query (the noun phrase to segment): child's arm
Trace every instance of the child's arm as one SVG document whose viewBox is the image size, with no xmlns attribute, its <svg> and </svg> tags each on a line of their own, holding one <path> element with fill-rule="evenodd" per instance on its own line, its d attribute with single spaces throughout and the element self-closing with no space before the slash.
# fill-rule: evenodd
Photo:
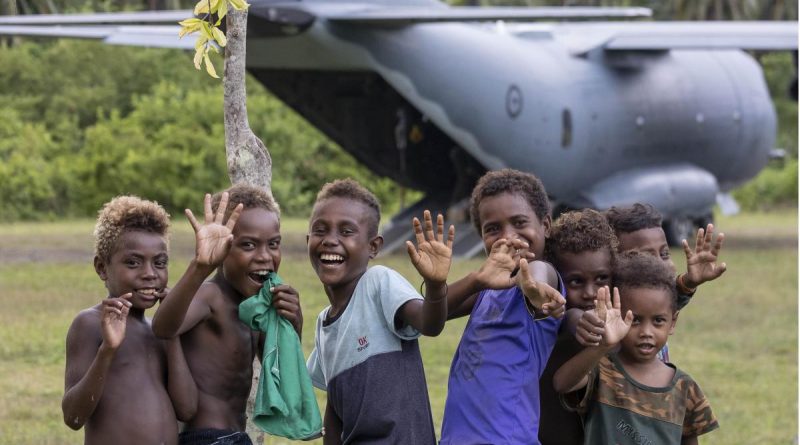
<svg viewBox="0 0 800 445">
<path fill-rule="evenodd" d="M 454 238 L 454 225 L 449 227 L 446 244 L 444 238 L 444 221 L 441 213 L 437 218 L 437 229 L 434 235 L 431 213 L 425 209 L 424 214 L 425 229 L 424 233 L 420 222 L 417 218 L 413 218 L 413 225 L 417 243 L 417 247 L 411 242 L 407 240 L 407 248 L 412 263 L 425 281 L 425 293 L 423 301 L 415 300 L 410 300 L 401 307 L 400 318 L 407 324 L 412 326 L 424 335 L 435 336 L 442 332 L 447 316 L 447 298 L 448 288 L 446 283 L 451 263 L 452 249 Z"/>
<path fill-rule="evenodd" d="M 524 241 L 500 239 L 493 244 L 486 260 L 477 271 L 471 272 L 461 279 L 449 285 L 448 294 L 448 319 L 458 318 L 470 314 L 472 310 L 479 292 L 485 289 L 504 289 L 514 286 L 515 282 L 512 274 L 517 267 L 518 260 L 521 256 L 533 261 L 534 254 L 528 251 L 528 245 Z"/>
<path fill-rule="evenodd" d="M 717 278 L 725 272 L 726 266 L 725 262 L 718 264 L 716 263 L 718 256 L 723 244 L 725 236 L 722 232 L 717 237 L 716 242 L 713 242 L 713 236 L 714 228 L 713 224 L 708 224 L 707 229 L 700 228 L 697 233 L 694 250 L 691 249 L 687 240 L 683 240 L 682 244 L 686 255 L 687 268 L 687 272 L 678 278 L 679 290 L 688 291 L 685 293 L 693 293 L 699 285 Z M 684 289 L 680 289 L 682 283 Z"/>
<path fill-rule="evenodd" d="M 185 213 L 195 231 L 196 241 L 196 256 L 190 263 L 185 273 L 160 304 L 153 318 L 152 326 L 154 334 L 161 338 L 170 338 L 184 332 L 210 314 L 210 308 L 199 304 L 191 305 L 196 293 L 205 280 L 225 258 L 230 248 L 233 228 L 242 210 L 241 204 L 234 209 L 227 222 L 224 222 L 224 216 L 228 201 L 228 194 L 223 193 L 215 216 L 211 211 L 211 194 L 205 194 L 204 205 L 205 220 L 203 225 L 199 224 L 190 210 L 186 209 Z"/>
<path fill-rule="evenodd" d="M 102 301 L 101 332 L 102 341 L 96 350 L 88 346 L 96 341 L 96 319 L 86 314 L 80 314 L 74 321 L 67 334 L 65 382 L 65 391 L 62 401 L 62 410 L 64 421 L 73 430 L 79 430 L 92 415 L 102 397 L 110 368 L 117 351 L 124 339 L 128 312 L 131 304 L 128 300 L 132 295 L 128 293 L 118 298 L 109 298 Z"/>
<path fill-rule="evenodd" d="M 185 358 L 179 336 L 163 341 L 167 359 L 167 366 L 168 370 L 167 381 L 167 390 L 173 405 L 177 419 L 180 421 L 186 422 L 192 419 L 196 413 L 198 400 L 198 393 L 196 385 Z"/>
<path fill-rule="evenodd" d="M 606 286 L 598 290 L 595 312 L 599 319 L 604 320 L 605 328 L 600 345 L 585 348 L 559 368 L 555 374 L 553 380 L 554 389 L 559 393 L 569 393 L 585 387 L 588 383 L 588 375 L 597 365 L 602 358 L 621 341 L 629 331 L 633 318 L 631 310 L 627 312 L 624 319 L 621 317 L 619 292 L 615 287 L 614 291 L 613 304 L 609 300 L 609 291 Z"/>
<path fill-rule="evenodd" d="M 342 442 L 341 438 L 342 434 L 342 422 L 333 410 L 330 401 L 328 401 L 326 407 L 323 424 L 324 428 L 323 445 L 340 445 Z"/>
<path fill-rule="evenodd" d="M 534 261 L 529 266 L 528 259 L 522 258 L 519 261 L 519 270 L 516 276 L 516 282 L 522 291 L 526 298 L 528 305 L 533 307 L 535 311 L 557 318 L 564 314 L 566 300 L 556 288 L 558 285 L 558 277 L 554 268 L 548 263 L 541 261 Z"/>
</svg>

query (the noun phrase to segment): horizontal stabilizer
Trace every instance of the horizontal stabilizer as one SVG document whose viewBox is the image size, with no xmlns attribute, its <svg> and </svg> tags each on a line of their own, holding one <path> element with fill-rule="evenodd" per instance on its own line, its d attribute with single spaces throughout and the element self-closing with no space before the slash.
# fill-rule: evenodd
<svg viewBox="0 0 800 445">
<path fill-rule="evenodd" d="M 177 24 L 169 26 L 25 26 L 21 25 L 7 26 L 0 25 L 0 35 L 9 35 L 31 37 L 40 37 L 57 38 L 62 37 L 101 40 L 105 43 L 109 44 L 164 48 L 193 49 L 197 35 L 188 35 L 182 38 L 177 37 L 180 28 Z"/>
<path fill-rule="evenodd" d="M 0 25 L 62 25 L 66 26 L 75 25 L 129 24 L 175 24 L 180 21 L 194 16 L 193 10 L 175 10 L 171 11 L 154 11 L 123 13 L 98 13 L 76 14 L 31 15 L 11 16 L 0 16 Z"/>
</svg>

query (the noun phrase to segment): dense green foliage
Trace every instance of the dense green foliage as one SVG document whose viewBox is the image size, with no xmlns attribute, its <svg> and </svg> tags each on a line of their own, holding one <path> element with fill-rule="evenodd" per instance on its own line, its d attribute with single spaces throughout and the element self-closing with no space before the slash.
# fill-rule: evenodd
<svg viewBox="0 0 800 445">
<path fill-rule="evenodd" d="M 189 55 L 178 51 L 114 47 L 97 43 L 66 40 L 44 44 L 25 43 L 0 50 L 0 205 L 5 209 L 0 219 L 11 220 L 93 215 L 104 202 L 119 194 L 134 194 L 159 201 L 175 215 L 187 207 L 197 207 L 203 192 L 220 190 L 229 184 L 225 160 L 221 83 L 194 71 Z M 256 81 L 248 82 L 248 106 L 254 131 L 264 139 L 274 159 L 273 190 L 287 214 L 306 215 L 320 185 L 334 178 L 349 176 L 369 183 L 388 210 L 396 209 L 399 188 L 391 181 L 375 177 L 343 151 L 267 93 Z"/>
</svg>

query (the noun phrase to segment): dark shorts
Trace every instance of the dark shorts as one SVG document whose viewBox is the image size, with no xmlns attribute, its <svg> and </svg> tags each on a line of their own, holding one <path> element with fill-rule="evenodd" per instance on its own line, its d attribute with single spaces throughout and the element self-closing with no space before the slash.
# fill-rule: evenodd
<svg viewBox="0 0 800 445">
<path fill-rule="evenodd" d="M 251 440 L 245 432 L 228 430 L 212 429 L 197 429 L 181 432 L 179 435 L 179 445 L 253 445 Z"/>
</svg>

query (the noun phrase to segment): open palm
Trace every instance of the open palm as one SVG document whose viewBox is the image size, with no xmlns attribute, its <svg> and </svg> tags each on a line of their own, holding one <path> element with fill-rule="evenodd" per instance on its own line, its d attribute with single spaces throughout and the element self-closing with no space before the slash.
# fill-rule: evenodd
<svg viewBox="0 0 800 445">
<path fill-rule="evenodd" d="M 221 263 L 228 253 L 233 236 L 232 231 L 242 210 L 242 204 L 238 205 L 233 211 L 227 221 L 223 221 L 228 203 L 228 195 L 226 191 L 221 198 L 216 214 L 212 212 L 210 195 L 206 193 L 204 201 L 204 223 L 200 225 L 189 208 L 185 212 L 195 232 L 196 238 L 196 260 L 198 264 L 215 266 Z"/>
<path fill-rule="evenodd" d="M 446 282 L 451 263 L 455 228 L 451 224 L 449 228 L 447 240 L 444 240 L 444 222 L 442 214 L 437 215 L 437 226 L 436 233 L 434 233 L 431 212 L 425 209 L 424 216 L 424 232 L 422 225 L 418 219 L 414 218 L 412 222 L 417 244 L 416 248 L 410 240 L 406 242 L 409 255 L 413 265 L 425 280 L 438 283 Z"/>
<path fill-rule="evenodd" d="M 630 329 L 633 319 L 632 311 L 628 311 L 623 319 L 621 314 L 620 303 L 620 298 L 618 289 L 614 288 L 613 303 L 610 299 L 609 291 L 608 287 L 603 287 L 598 290 L 595 311 L 596 316 L 601 320 L 605 320 L 605 330 L 601 342 L 605 346 L 612 346 L 617 344 L 626 336 Z"/>
</svg>

